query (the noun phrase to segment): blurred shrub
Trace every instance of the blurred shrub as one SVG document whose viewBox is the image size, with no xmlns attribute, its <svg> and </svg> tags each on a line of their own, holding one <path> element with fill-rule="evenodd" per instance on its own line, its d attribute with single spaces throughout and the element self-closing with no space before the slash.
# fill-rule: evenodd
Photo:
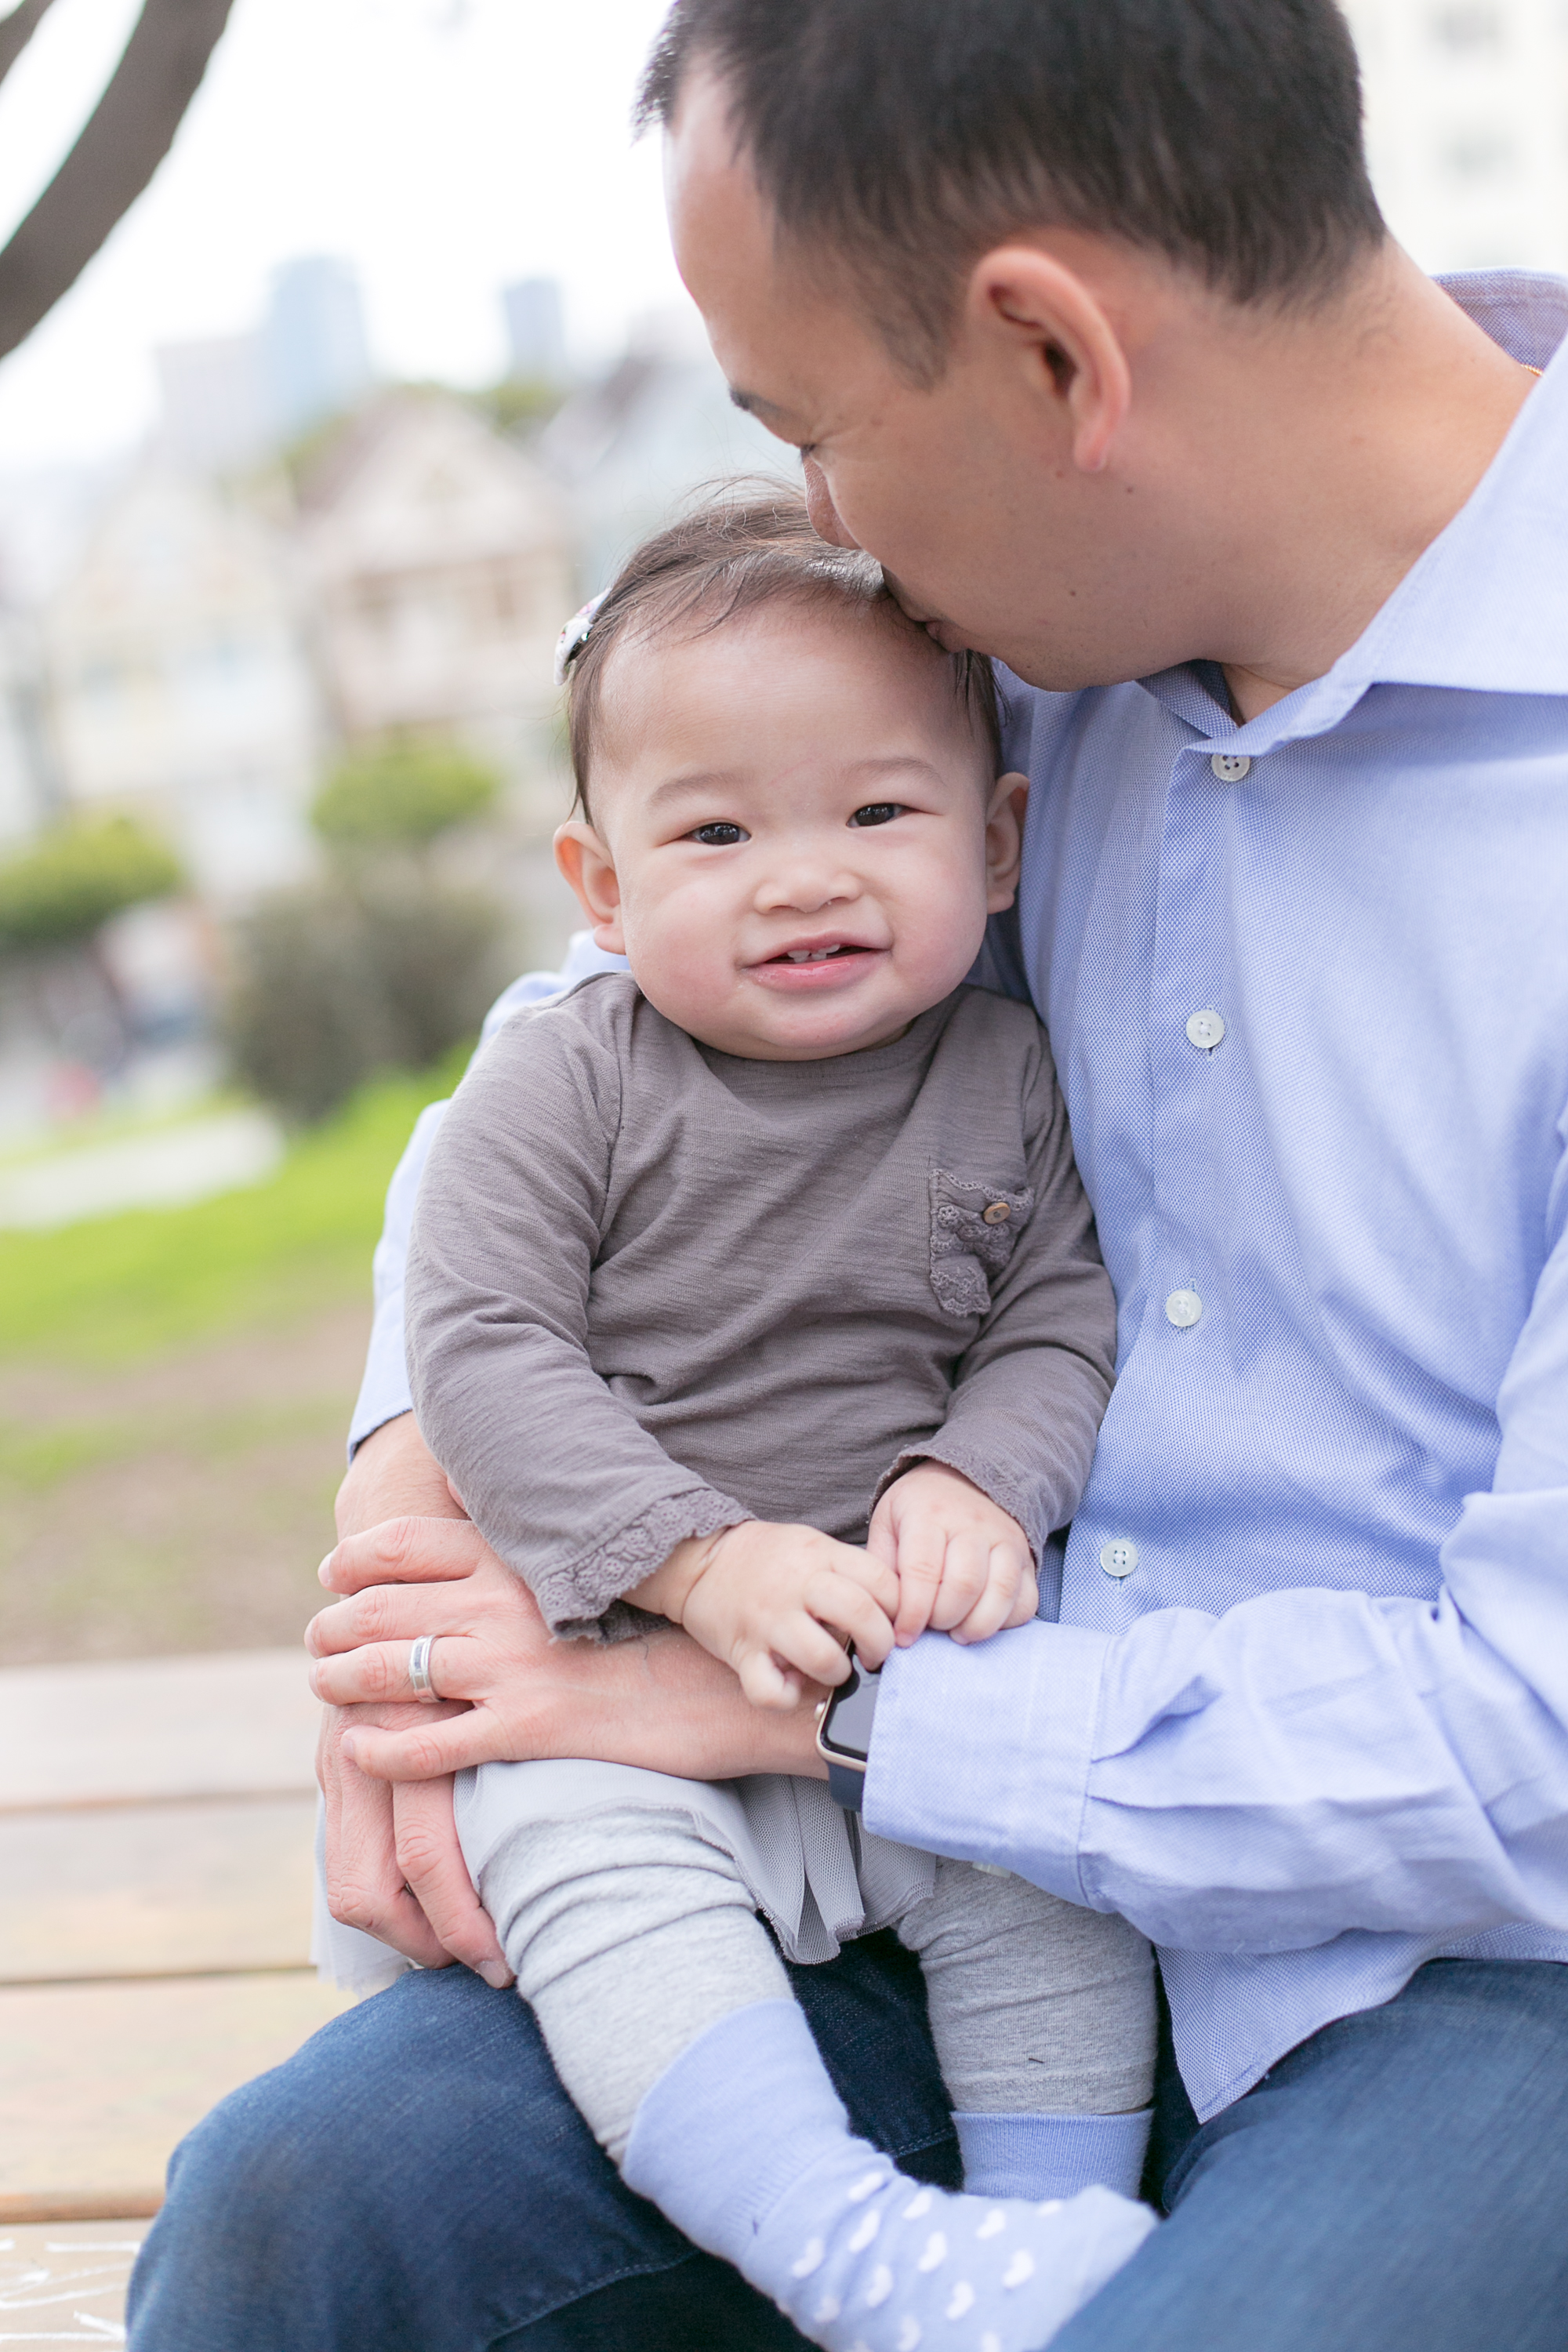
<svg viewBox="0 0 1568 2352">
<path fill-rule="evenodd" d="M 507 920 L 502 908 L 485 897 L 384 871 L 365 879 L 276 894 L 244 923 L 237 940 L 237 979 L 227 1008 L 227 1040 L 238 1072 L 261 1094 L 298 1118 L 315 1121 L 345 1099 L 372 1073 L 389 1068 L 421 1069 L 476 1030 L 508 974 L 502 957 Z"/>
<path fill-rule="evenodd" d="M 482 814 L 495 803 L 500 782 L 493 770 L 457 745 L 409 741 L 395 742 L 349 756 L 329 777 L 312 803 L 311 821 L 321 838 L 333 847 L 353 851 L 421 847 L 449 828 Z"/>
<path fill-rule="evenodd" d="M 167 896 L 183 887 L 184 877 L 178 860 L 168 847 L 124 816 L 72 822 L 56 828 L 0 864 L 0 947 L 17 948 L 59 945 L 88 937 L 111 916 L 137 903 Z"/>
</svg>

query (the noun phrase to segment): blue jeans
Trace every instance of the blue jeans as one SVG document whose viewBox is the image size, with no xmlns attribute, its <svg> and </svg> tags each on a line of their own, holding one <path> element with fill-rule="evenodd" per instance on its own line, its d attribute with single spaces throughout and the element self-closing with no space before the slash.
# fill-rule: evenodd
<svg viewBox="0 0 1568 2352">
<path fill-rule="evenodd" d="M 184 2142 L 171 2164 L 169 2200 L 138 2264 L 130 2304 L 132 2352 L 770 2352 L 802 2341 L 776 2312 L 624 2189 L 562 2092 L 523 2004 L 461 1970 L 411 1976 L 324 2029 L 289 2063 L 226 2099 Z M 1166 2052 L 1147 2191 L 1173 2218 L 1056 2343 L 1066 2352 L 1568 2352 L 1568 1966 L 1433 1962 L 1385 2007 L 1331 2025 L 1280 2062 L 1252 2094 L 1199 2128 Z M 858 2126 L 920 2177 L 955 2185 L 958 2165 L 913 1960 L 887 1935 L 863 1939 L 829 1966 L 792 1972 L 826 2059 Z"/>
</svg>

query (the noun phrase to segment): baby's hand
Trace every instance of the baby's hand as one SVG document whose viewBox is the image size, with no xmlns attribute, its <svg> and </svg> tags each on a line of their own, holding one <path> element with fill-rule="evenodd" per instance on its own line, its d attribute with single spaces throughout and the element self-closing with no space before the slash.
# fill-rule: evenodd
<svg viewBox="0 0 1568 2352">
<path fill-rule="evenodd" d="M 930 1625 L 965 1643 L 981 1642 L 999 1630 L 1026 1623 L 1037 1611 L 1037 1585 L 1030 1545 L 1019 1525 L 969 1480 L 945 1465 L 929 1462 L 918 1465 L 889 1487 L 874 1513 L 868 1535 L 868 1551 L 896 1570 L 900 1592 L 894 1628 L 898 1646 L 908 1646 Z"/>
<path fill-rule="evenodd" d="M 899 1581 L 887 1561 L 805 1527 L 747 1521 L 713 1537 L 682 1542 L 657 1572 L 626 1597 L 679 1623 L 703 1648 L 735 1670 L 748 1699 L 756 1706 L 787 1710 L 798 1705 L 805 1683 L 837 1685 L 848 1672 L 843 1640 L 852 1638 L 858 1656 L 879 1667 L 892 1646 L 892 1617 L 899 1604 Z"/>
</svg>

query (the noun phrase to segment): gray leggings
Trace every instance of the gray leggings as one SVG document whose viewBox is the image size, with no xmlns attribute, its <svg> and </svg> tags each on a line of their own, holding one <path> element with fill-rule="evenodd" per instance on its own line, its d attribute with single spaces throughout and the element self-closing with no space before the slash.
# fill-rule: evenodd
<svg viewBox="0 0 1568 2352">
<path fill-rule="evenodd" d="M 556 1822 L 531 1822 L 503 1840 L 481 1867 L 479 1889 L 564 2086 L 606 2152 L 619 2164 L 640 2099 L 683 2050 L 722 2016 L 757 2001 L 791 1997 L 788 1979 L 732 1857 L 700 1836 L 688 1814 L 626 1806 Z M 1119 1916 L 1079 1909 L 1018 1879 L 939 1859 L 932 1896 L 913 1906 L 897 1923 L 900 1938 L 922 1961 L 935 2050 L 954 2110 L 975 2114 L 1118 2114 L 1143 2108 L 1152 2097 L 1154 2033 L 1152 1957 L 1144 1938 Z"/>
</svg>

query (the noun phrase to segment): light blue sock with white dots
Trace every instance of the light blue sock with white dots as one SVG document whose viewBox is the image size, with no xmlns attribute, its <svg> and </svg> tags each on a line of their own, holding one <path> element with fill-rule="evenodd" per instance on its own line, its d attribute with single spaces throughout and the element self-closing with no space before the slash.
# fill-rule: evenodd
<svg viewBox="0 0 1568 2352">
<path fill-rule="evenodd" d="M 1037 2352 L 1132 2254 L 1157 2223 L 1150 2210 L 1100 2188 L 1046 2204 L 942 2192 L 900 2175 L 889 2158 L 852 2134 L 799 2006 L 781 1999 L 733 2011 L 689 2045 L 641 2100 L 625 2155 L 623 2177 L 700 2246 L 730 2261 L 816 2345 L 837 2352 Z"/>
</svg>

